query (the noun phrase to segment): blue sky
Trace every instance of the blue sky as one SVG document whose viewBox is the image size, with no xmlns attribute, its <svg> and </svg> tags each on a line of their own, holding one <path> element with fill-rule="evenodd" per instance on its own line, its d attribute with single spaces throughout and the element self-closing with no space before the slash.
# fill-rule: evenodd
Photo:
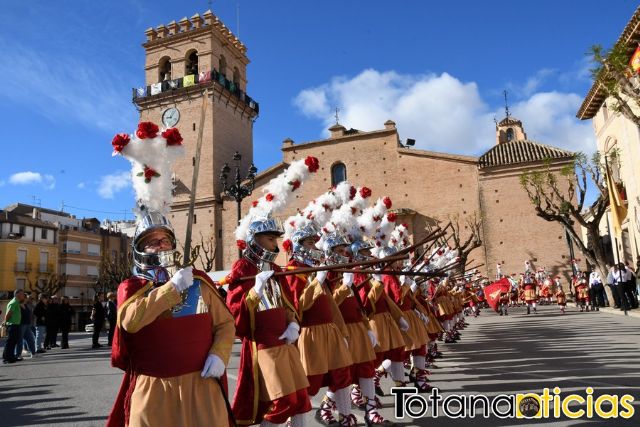
<svg viewBox="0 0 640 427">
<path fill-rule="evenodd" d="M 523 120 L 529 139 L 573 150 L 595 150 L 591 124 L 573 118 L 591 83 L 586 52 L 592 44 L 612 45 L 637 6 L 635 2 L 569 1 L 463 1 L 459 2 L 356 0 L 295 1 L 221 0 L 211 2 L 213 11 L 238 35 L 238 3 L 240 20 L 239 37 L 249 49 L 248 93 L 260 102 L 260 116 L 254 127 L 255 164 L 262 170 L 280 160 L 280 142 L 288 137 L 300 142 L 322 138 L 332 121 L 335 107 L 340 107 L 341 124 L 365 130 L 379 129 L 389 117 L 397 122 L 401 138 L 415 138 L 419 148 L 477 155 L 494 145 L 493 118 L 503 118 L 503 89 L 509 89 L 512 114 Z M 65 210 L 80 216 L 130 218 L 135 196 L 125 182 L 115 178 L 129 167 L 123 158 L 112 158 L 110 142 L 114 133 L 134 131 L 138 119 L 131 102 L 131 88 L 144 83 L 144 29 L 207 10 L 208 1 L 123 0 L 85 1 L 6 0 L 0 7 L 0 74 L 5 79 L 0 95 L 0 116 L 3 124 L 2 153 L 0 160 L 0 207 L 19 201 L 58 209 L 64 204 Z"/>
</svg>

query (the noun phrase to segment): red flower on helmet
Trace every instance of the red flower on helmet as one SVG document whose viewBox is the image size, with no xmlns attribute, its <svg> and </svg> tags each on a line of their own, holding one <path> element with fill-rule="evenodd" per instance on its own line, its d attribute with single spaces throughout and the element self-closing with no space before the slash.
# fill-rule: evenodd
<svg viewBox="0 0 640 427">
<path fill-rule="evenodd" d="M 116 134 L 112 141 L 112 145 L 113 147 L 115 152 L 120 153 L 124 148 L 130 141 L 130 139 L 129 135 L 124 133 Z"/>
<path fill-rule="evenodd" d="M 309 172 L 314 173 L 319 169 L 319 162 L 317 158 L 316 157 L 308 156 L 305 160 L 305 164 L 308 168 Z"/>
<path fill-rule="evenodd" d="M 397 214 L 393 213 L 389 213 L 387 216 L 387 220 L 390 222 L 395 222 L 397 218 Z"/>
<path fill-rule="evenodd" d="M 360 189 L 360 193 L 361 197 L 365 199 L 372 195 L 372 190 L 367 187 L 363 187 Z"/>
<path fill-rule="evenodd" d="M 167 141 L 167 145 L 170 146 L 181 145 L 183 140 L 183 139 L 180 133 L 177 128 L 170 128 L 162 132 L 162 137 L 166 139 Z"/>
<path fill-rule="evenodd" d="M 357 193 L 357 189 L 353 186 L 350 187 L 350 192 L 349 199 L 352 201 Z"/>
<path fill-rule="evenodd" d="M 289 186 L 290 184 L 292 187 L 292 191 L 294 191 L 299 188 L 301 184 L 300 180 L 297 180 L 289 182 Z"/>
<path fill-rule="evenodd" d="M 258 206 L 258 201 L 256 200 L 252 202 L 252 207 L 254 207 L 254 208 Z"/>
<path fill-rule="evenodd" d="M 289 222 L 289 224 L 292 228 L 295 227 L 295 220 L 294 222 L 293 220 Z"/>
<path fill-rule="evenodd" d="M 158 172 L 144 164 L 144 168 L 143 172 L 140 172 L 135 175 L 138 176 L 144 176 L 144 180 L 146 184 L 150 182 L 152 178 L 161 176 Z"/>
<path fill-rule="evenodd" d="M 386 208 L 389 209 L 392 207 L 392 202 L 390 198 L 389 197 L 385 197 L 383 200 L 383 202 Z"/>
<path fill-rule="evenodd" d="M 405 228 L 409 229 L 408 228 L 408 227 L 407 223 L 402 223 L 401 225 Z"/>
<path fill-rule="evenodd" d="M 291 240 L 287 239 L 283 241 L 282 246 L 283 244 L 283 249 L 287 252 L 291 252 L 292 248 L 292 244 Z"/>
<path fill-rule="evenodd" d="M 246 242 L 243 240 L 237 240 L 236 243 L 238 248 L 242 250 L 246 249 Z"/>
<path fill-rule="evenodd" d="M 275 197 L 273 194 L 269 193 L 265 196 L 265 199 L 269 202 L 273 201 Z"/>
<path fill-rule="evenodd" d="M 154 138 L 157 136 L 159 129 L 157 125 L 152 122 L 141 122 L 138 126 L 136 133 L 137 137 L 141 139 Z"/>
</svg>

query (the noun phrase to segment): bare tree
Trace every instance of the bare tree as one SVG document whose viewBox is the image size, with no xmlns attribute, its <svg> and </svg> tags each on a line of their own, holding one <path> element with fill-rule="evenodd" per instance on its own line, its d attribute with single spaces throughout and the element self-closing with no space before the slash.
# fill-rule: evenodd
<svg viewBox="0 0 640 427">
<path fill-rule="evenodd" d="M 217 248 L 215 244 L 215 240 L 213 234 L 209 234 L 206 239 L 206 241 L 202 233 L 200 233 L 199 258 L 200 263 L 204 272 L 209 272 L 213 270 L 214 265 L 217 252 Z"/>
<path fill-rule="evenodd" d="M 126 253 L 121 253 L 120 255 L 113 258 L 104 258 L 100 265 L 99 275 L 97 280 L 93 287 L 95 292 L 107 292 L 116 290 L 120 283 L 131 276 L 133 264 L 131 256 Z"/>
<path fill-rule="evenodd" d="M 56 294 L 66 286 L 67 280 L 67 274 L 49 274 L 45 280 L 38 280 L 38 273 L 36 270 L 33 278 L 28 273 L 26 276 L 26 280 L 30 291 L 38 293 L 38 294 L 43 293 L 51 296 Z"/>
<path fill-rule="evenodd" d="M 482 245 L 482 224 L 481 219 L 475 211 L 474 213 L 463 218 L 461 218 L 459 214 L 451 215 L 448 218 L 451 224 L 452 231 L 450 236 L 453 250 L 458 250 L 459 262 L 459 266 L 456 272 L 460 274 L 464 273 L 469 256 L 471 252 Z M 464 228 L 461 232 L 460 225 L 464 225 Z"/>
<path fill-rule="evenodd" d="M 595 84 L 613 101 L 610 105 L 614 111 L 618 112 L 638 126 L 640 126 L 640 117 L 636 112 L 640 103 L 640 79 L 637 74 L 629 65 L 630 58 L 627 47 L 624 43 L 618 43 L 610 49 L 606 50 L 600 45 L 596 45 L 591 48 L 591 56 L 595 66 L 591 71 Z"/>
<path fill-rule="evenodd" d="M 576 153 L 573 163 L 564 166 L 560 169 L 552 170 L 551 162 L 546 160 L 544 169 L 521 174 L 520 179 L 521 185 L 526 192 L 538 216 L 544 220 L 561 224 L 570 236 L 578 249 L 590 264 L 597 267 L 606 278 L 606 257 L 600 242 L 600 224 L 609 204 L 609 198 L 605 182 L 604 170 L 600 154 L 596 152 L 590 160 L 582 153 Z M 586 200 L 589 183 L 596 186 L 597 197 L 590 205 L 586 206 Z M 587 231 L 587 243 L 583 241 L 579 227 L 575 226 L 581 226 Z"/>
</svg>

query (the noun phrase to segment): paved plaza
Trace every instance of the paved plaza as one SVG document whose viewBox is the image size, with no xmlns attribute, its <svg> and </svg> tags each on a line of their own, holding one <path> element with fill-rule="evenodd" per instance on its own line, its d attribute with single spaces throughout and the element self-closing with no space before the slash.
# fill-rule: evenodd
<svg viewBox="0 0 640 427">
<path fill-rule="evenodd" d="M 594 397 L 605 393 L 633 395 L 636 400 L 640 399 L 640 318 L 633 316 L 621 316 L 608 313 L 580 313 L 574 308 L 569 308 L 567 314 L 561 315 L 555 306 L 541 308 L 538 315 L 525 315 L 523 308 L 511 309 L 509 317 L 501 317 L 486 310 L 477 318 L 469 318 L 470 326 L 464 330 L 462 340 L 454 344 L 439 344 L 445 356 L 437 361 L 438 368 L 432 370 L 432 383 L 439 388 L 445 397 L 450 394 L 483 394 L 490 396 L 531 391 L 541 393 L 543 388 L 561 387 L 562 393 L 583 392 L 589 386 L 595 388 Z M 103 426 L 123 374 L 109 365 L 109 349 L 91 350 L 89 334 L 75 333 L 69 350 L 55 349 L 39 357 L 0 367 L 0 426 L 38 426 L 42 425 L 71 426 Z M 632 420 L 616 420 L 584 419 L 568 421 L 498 419 L 494 417 L 469 420 L 439 418 L 411 419 L 394 420 L 398 426 L 454 426 L 472 423 L 479 426 L 535 425 L 585 425 L 589 424 L 640 425 L 640 405 L 634 402 L 636 413 Z M 239 350 L 236 343 L 229 369 L 230 389 L 234 390 Z M 383 415 L 391 419 L 393 415 L 393 399 L 385 395 Z M 314 400 L 314 412 L 321 398 L 320 393 Z M 383 385 L 387 391 L 391 385 L 390 380 L 384 380 Z M 317 425 L 311 412 L 308 425 Z M 359 421 L 364 425 L 361 411 L 356 411 Z"/>
</svg>

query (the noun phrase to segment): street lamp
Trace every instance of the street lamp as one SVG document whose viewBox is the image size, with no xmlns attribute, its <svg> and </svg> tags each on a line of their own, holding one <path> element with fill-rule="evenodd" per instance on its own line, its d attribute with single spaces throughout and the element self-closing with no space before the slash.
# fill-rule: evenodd
<svg viewBox="0 0 640 427">
<path fill-rule="evenodd" d="M 224 194 L 235 199 L 237 206 L 237 220 L 239 224 L 241 217 L 241 204 L 243 199 L 251 195 L 254 188 L 254 181 L 257 173 L 257 169 L 253 163 L 250 166 L 245 179 L 247 183 L 243 184 L 240 172 L 240 162 L 242 158 L 241 154 L 236 150 L 232 158 L 235 163 L 235 180 L 230 183 L 227 182 L 228 174 L 232 171 L 228 163 L 225 163 L 222 168 L 220 174 L 220 180 L 222 184 Z M 239 257 L 243 256 L 241 250 L 239 250 Z"/>
</svg>

